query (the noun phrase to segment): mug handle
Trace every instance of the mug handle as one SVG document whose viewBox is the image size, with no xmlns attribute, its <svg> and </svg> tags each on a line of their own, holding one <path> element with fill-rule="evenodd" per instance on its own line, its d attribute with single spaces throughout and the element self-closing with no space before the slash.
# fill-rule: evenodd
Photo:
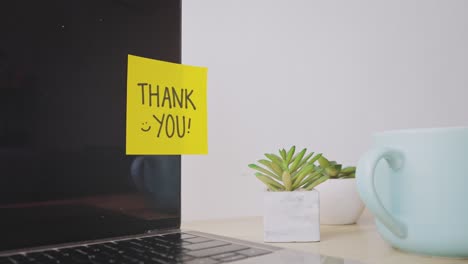
<svg viewBox="0 0 468 264">
<path fill-rule="evenodd" d="M 400 151 L 395 149 L 380 147 L 378 147 L 367 151 L 359 161 L 356 173 L 356 183 L 361 197 L 367 206 L 374 214 L 380 222 L 394 234 L 401 238 L 405 238 L 407 235 L 407 228 L 405 224 L 393 217 L 383 205 L 377 194 L 375 187 L 374 180 L 375 169 L 378 163 L 382 158 L 386 160 L 392 170 L 398 170 L 402 168 L 404 163 L 404 154 Z"/>
</svg>

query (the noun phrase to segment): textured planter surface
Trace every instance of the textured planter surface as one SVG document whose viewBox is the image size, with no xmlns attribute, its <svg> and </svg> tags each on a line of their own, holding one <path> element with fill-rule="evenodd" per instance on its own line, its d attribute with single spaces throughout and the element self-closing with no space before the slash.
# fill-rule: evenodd
<svg viewBox="0 0 468 264">
<path fill-rule="evenodd" d="M 364 205 L 359 196 L 358 193 L 355 179 L 330 179 L 319 185 L 315 189 L 319 191 L 320 195 L 320 223 L 327 225 L 334 225 L 355 224 L 364 209 Z"/>
<path fill-rule="evenodd" d="M 314 190 L 310 191 L 278 192 L 265 192 L 264 197 L 264 242 L 305 242 L 320 241 L 319 202 L 319 193 Z"/>
</svg>

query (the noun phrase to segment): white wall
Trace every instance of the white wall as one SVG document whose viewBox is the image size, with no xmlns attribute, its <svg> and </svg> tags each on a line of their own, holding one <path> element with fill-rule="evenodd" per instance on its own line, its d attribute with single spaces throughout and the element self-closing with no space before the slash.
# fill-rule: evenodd
<svg viewBox="0 0 468 264">
<path fill-rule="evenodd" d="M 268 0 L 183 0 L 183 63 L 207 66 L 209 70 L 208 94 L 209 128 L 209 156 L 183 156 L 183 186 L 182 211 L 184 220 L 261 215 L 262 185 L 254 177 L 247 164 L 259 159 L 263 153 L 275 151 L 280 147 L 294 145 L 325 153 L 328 157 L 352 165 L 371 144 L 371 136 L 374 132 L 390 129 L 439 126 L 468 125 L 468 1 L 394 1 L 364 0 L 360 1 Z"/>
</svg>

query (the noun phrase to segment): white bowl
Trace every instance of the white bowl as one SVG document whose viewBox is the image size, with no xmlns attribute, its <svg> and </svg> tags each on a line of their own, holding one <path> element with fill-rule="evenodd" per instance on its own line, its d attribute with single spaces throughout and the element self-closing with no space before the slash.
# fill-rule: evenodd
<svg viewBox="0 0 468 264">
<path fill-rule="evenodd" d="M 356 182 L 354 178 L 348 179 L 330 179 L 314 188 L 320 192 L 320 224 L 329 225 L 343 225 L 356 223 L 363 211 L 365 206 L 361 200 L 357 191 Z"/>
</svg>

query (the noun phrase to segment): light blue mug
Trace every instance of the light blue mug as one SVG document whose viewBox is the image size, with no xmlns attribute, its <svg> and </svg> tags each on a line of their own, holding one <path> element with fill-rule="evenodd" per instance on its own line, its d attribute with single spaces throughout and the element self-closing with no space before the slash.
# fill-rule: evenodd
<svg viewBox="0 0 468 264">
<path fill-rule="evenodd" d="M 373 148 L 363 155 L 358 164 L 356 173 L 358 190 L 361 197 L 371 212 L 375 215 L 377 228 L 382 237 L 393 246 L 402 250 L 426 255 L 468 258 L 468 127 L 456 127 L 454 128 L 437 128 L 389 131 L 376 134 Z"/>
</svg>

